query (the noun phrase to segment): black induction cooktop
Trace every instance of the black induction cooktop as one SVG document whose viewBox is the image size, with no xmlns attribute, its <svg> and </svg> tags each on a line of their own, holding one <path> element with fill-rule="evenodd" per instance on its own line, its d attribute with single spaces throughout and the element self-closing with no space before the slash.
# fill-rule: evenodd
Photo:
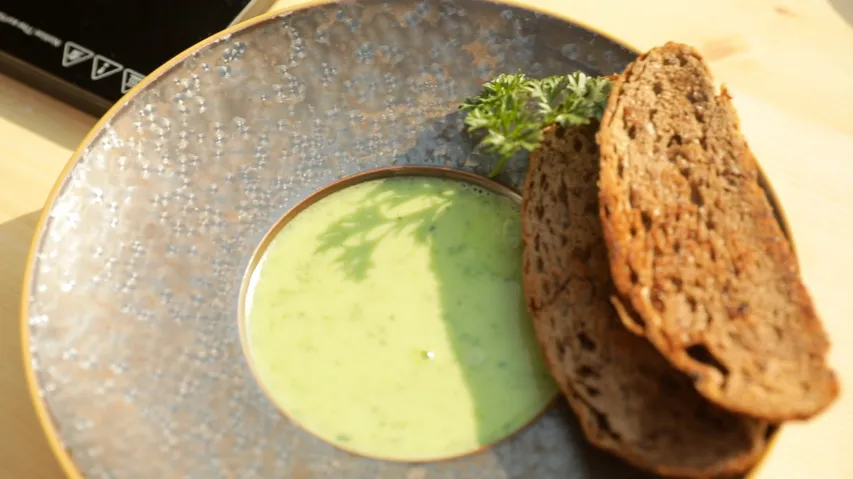
<svg viewBox="0 0 853 479">
<path fill-rule="evenodd" d="M 14 77 L 89 113 L 101 115 L 146 75 L 174 56 L 201 40 L 229 26 L 266 11 L 275 0 L 0 0 L 0 72 Z"/>
</svg>

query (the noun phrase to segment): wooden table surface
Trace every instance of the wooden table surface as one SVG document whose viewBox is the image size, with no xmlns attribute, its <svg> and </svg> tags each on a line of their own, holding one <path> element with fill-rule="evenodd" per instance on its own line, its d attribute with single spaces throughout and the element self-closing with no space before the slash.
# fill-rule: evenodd
<svg viewBox="0 0 853 479">
<path fill-rule="evenodd" d="M 621 0 L 530 0 L 544 10 L 561 13 L 598 28 L 643 50 L 671 39 L 694 44 L 706 55 L 717 77 L 732 89 L 747 137 L 775 187 L 791 221 L 804 274 L 834 344 L 830 359 L 842 379 L 842 395 L 832 408 L 815 420 L 786 427 L 756 477 L 764 479 L 794 478 L 853 479 L 853 343 L 853 218 L 853 122 L 849 118 L 853 108 L 853 0 L 646 0 L 638 3 Z M 0 75 L 0 479 L 64 478 L 37 423 L 25 385 L 20 345 L 19 300 L 26 255 L 39 212 L 56 177 L 95 119 L 7 78 Z M 279 0 L 274 8 L 286 7 L 293 0 Z"/>
</svg>

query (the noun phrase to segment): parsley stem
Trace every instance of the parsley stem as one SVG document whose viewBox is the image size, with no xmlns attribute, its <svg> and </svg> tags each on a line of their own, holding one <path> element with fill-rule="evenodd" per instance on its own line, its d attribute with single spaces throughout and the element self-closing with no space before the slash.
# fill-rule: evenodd
<svg viewBox="0 0 853 479">
<path fill-rule="evenodd" d="M 503 155 L 498 161 L 488 175 L 488 177 L 492 178 L 498 175 L 502 171 L 510 157 L 510 155 Z"/>
</svg>

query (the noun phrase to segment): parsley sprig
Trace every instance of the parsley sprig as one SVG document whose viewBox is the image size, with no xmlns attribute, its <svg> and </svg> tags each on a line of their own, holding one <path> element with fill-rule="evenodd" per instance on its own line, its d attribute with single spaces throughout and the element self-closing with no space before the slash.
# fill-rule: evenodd
<svg viewBox="0 0 853 479">
<path fill-rule="evenodd" d="M 499 159 L 489 176 L 495 176 L 502 170 L 509 158 L 519 151 L 533 151 L 541 140 L 543 128 L 554 123 L 563 127 L 587 124 L 593 119 L 600 120 L 610 91 L 610 82 L 604 77 L 590 77 L 581 72 L 538 79 L 531 78 L 520 72 L 513 74 L 502 74 L 484 85 L 479 94 L 466 100 L 459 108 L 469 111 L 464 121 L 469 131 L 485 130 L 486 134 L 479 144 L 486 152 L 498 155 Z"/>
</svg>

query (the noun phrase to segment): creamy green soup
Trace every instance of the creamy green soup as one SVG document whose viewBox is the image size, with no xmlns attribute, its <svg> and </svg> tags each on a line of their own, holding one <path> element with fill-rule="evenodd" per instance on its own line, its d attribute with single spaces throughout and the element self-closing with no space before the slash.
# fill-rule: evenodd
<svg viewBox="0 0 853 479">
<path fill-rule="evenodd" d="M 512 434 L 534 419 L 552 399 L 557 389 L 541 359 L 526 311 L 521 286 L 520 208 L 513 200 L 458 181 L 435 178 L 405 177 L 368 181 L 327 196 L 297 215 L 275 236 L 251 277 L 246 306 L 248 353 L 261 383 L 274 402 L 293 420 L 321 439 L 354 453 L 393 460 L 425 461 L 464 455 Z"/>
</svg>

